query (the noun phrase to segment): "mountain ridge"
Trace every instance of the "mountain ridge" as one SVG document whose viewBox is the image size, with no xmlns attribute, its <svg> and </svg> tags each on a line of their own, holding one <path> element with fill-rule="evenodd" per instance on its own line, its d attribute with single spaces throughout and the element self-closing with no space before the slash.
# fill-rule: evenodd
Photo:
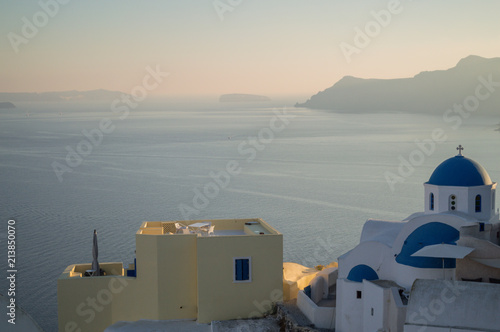
<svg viewBox="0 0 500 332">
<path fill-rule="evenodd" d="M 409 78 L 384 79 L 372 78 L 361 78 L 350 76 L 345 76 L 330 87 L 312 96 L 305 103 L 298 103 L 294 106 L 316 109 L 334 110 L 340 112 L 431 112 L 444 111 L 457 103 L 461 103 L 470 95 L 475 96 L 477 85 L 481 84 L 480 77 L 488 81 L 490 74 L 493 82 L 500 82 L 500 57 L 487 59 L 476 55 L 472 55 L 460 60 L 455 67 L 443 70 L 423 71 Z M 500 92 L 492 93 L 486 100 L 481 100 L 477 110 L 484 111 L 489 113 L 497 111 L 500 104 Z"/>
</svg>

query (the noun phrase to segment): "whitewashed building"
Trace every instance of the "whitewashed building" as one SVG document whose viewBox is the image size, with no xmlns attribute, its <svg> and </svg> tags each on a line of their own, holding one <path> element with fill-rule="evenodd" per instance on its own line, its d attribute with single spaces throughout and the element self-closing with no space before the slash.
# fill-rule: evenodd
<svg viewBox="0 0 500 332">
<path fill-rule="evenodd" d="M 459 154 L 442 162 L 433 172 L 428 182 L 424 183 L 424 212 L 415 213 L 402 221 L 368 220 L 363 227 L 360 242 L 355 248 L 341 256 L 338 261 L 338 278 L 336 282 L 335 332 L 388 331 L 500 331 L 500 267 L 500 228 L 499 215 L 495 205 L 496 184 L 480 164 L 462 155 L 463 147 L 459 146 Z M 452 258 L 446 253 L 425 256 L 416 252 L 430 246 L 437 250 L 452 250 L 464 249 L 468 252 L 462 259 Z M 480 312 L 481 322 L 465 321 L 468 316 L 460 313 L 473 310 Z M 477 302 L 472 302 L 470 297 L 475 288 L 479 294 L 487 293 L 492 295 Z M 443 298 L 433 293 L 437 289 L 443 289 Z M 427 310 L 430 314 L 425 318 L 419 310 Z M 426 280 L 427 284 L 418 284 L 422 280 Z M 492 312 L 496 312 L 496 316 L 488 316 Z M 483 285 L 470 281 L 481 281 Z M 453 292 L 457 287 L 462 290 Z"/>
</svg>

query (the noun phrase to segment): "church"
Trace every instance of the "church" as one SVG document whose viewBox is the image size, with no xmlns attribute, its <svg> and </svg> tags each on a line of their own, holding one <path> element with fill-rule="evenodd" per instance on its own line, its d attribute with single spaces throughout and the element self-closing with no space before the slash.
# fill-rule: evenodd
<svg viewBox="0 0 500 332">
<path fill-rule="evenodd" d="M 470 308 L 483 305 L 482 314 L 488 314 L 488 309 L 495 308 L 496 324 L 490 320 L 479 322 L 477 316 L 467 317 L 467 308 L 458 308 L 458 304 L 465 305 L 457 299 L 464 297 L 480 284 L 453 286 L 456 281 L 491 283 L 500 281 L 500 225 L 498 211 L 495 206 L 495 194 L 497 183 L 493 182 L 485 169 L 479 163 L 462 155 L 463 146 L 458 146 L 459 154 L 442 162 L 424 185 L 425 210 L 411 215 L 403 221 L 368 220 L 363 228 L 359 245 L 339 258 L 339 265 L 337 285 L 336 332 L 385 330 L 400 331 L 418 331 L 425 326 L 427 331 L 449 331 L 450 326 L 461 327 L 470 331 L 483 331 L 499 328 L 500 286 L 496 285 L 496 303 L 485 303 L 483 298 L 476 302 L 469 298 L 465 303 Z M 440 300 L 441 290 L 447 287 L 463 287 L 456 296 L 452 289 Z M 419 294 L 431 292 L 433 282 L 437 287 L 436 299 L 430 294 Z M 426 318 L 418 309 L 427 307 L 429 312 Z M 420 279 L 438 281 L 421 284 L 414 282 Z M 456 297 L 452 303 L 446 303 L 452 296 Z M 437 305 L 439 301 L 443 303 L 443 308 Z M 466 326 L 470 324 L 486 326 Z"/>
<path fill-rule="evenodd" d="M 486 170 L 477 162 L 462 155 L 463 147 L 459 146 L 457 155 L 446 160 L 436 167 L 428 181 L 424 183 L 424 211 L 412 214 L 403 221 L 369 220 L 364 224 L 359 245 L 338 258 L 338 270 L 330 272 L 337 278 L 317 278 L 310 283 L 310 288 L 299 292 L 297 299 L 298 307 L 319 327 L 328 328 L 340 332 L 399 331 L 409 332 L 424 331 L 430 332 L 453 331 L 500 331 L 500 229 L 499 212 L 495 205 L 495 195 L 497 183 L 492 181 Z M 331 308 L 321 307 L 321 300 L 315 301 L 315 294 L 317 299 L 336 299 Z"/>
</svg>

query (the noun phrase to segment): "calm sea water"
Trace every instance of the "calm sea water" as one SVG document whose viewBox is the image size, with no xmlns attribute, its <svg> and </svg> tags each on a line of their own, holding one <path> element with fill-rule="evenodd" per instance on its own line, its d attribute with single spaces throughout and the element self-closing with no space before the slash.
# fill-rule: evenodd
<svg viewBox="0 0 500 332">
<path fill-rule="evenodd" d="M 110 111 L 109 103 L 20 104 L 16 110 L 0 113 L 0 173 L 2 189 L 0 193 L 0 250 L 6 253 L 7 221 L 14 218 L 17 232 L 17 301 L 47 331 L 57 331 L 56 283 L 58 277 L 69 264 L 91 262 L 92 231 L 97 228 L 99 236 L 99 261 L 133 262 L 135 246 L 135 233 L 143 220 L 183 220 L 180 206 L 199 207 L 197 214 L 188 215 L 193 219 L 261 217 L 284 234 L 284 259 L 310 266 L 329 263 L 358 243 L 362 225 L 368 217 L 398 220 L 423 209 L 423 184 L 441 161 L 456 154 L 458 143 L 466 147 L 465 154 L 481 163 L 488 171 L 494 181 L 500 179 L 500 132 L 494 130 L 500 119 L 473 114 L 457 129 L 444 122 L 441 116 L 397 114 L 341 114 L 287 107 L 285 121 L 271 120 L 285 108 L 280 104 L 233 105 L 229 104 L 175 104 L 166 102 L 143 104 L 122 120 Z M 91 146 L 92 151 L 58 180 L 51 164 L 56 161 L 64 165 L 68 149 L 85 148 L 83 130 L 91 131 L 98 128 L 102 118 L 111 118 L 114 131 L 104 135 L 101 144 Z M 437 127 L 447 136 L 429 156 L 419 153 L 415 140 L 429 140 Z M 229 163 L 236 163 L 242 172 L 231 177 L 226 187 L 214 189 L 213 175 L 224 171 Z M 397 175 L 400 162 L 411 158 L 416 166 L 397 182 L 392 190 L 385 178 L 386 171 Z M 209 186 L 211 196 L 204 205 L 192 206 L 196 191 L 202 191 Z M 7 281 L 2 277 L 0 292 L 6 295 Z M 3 271 L 8 270 L 5 254 L 0 266 Z"/>
</svg>

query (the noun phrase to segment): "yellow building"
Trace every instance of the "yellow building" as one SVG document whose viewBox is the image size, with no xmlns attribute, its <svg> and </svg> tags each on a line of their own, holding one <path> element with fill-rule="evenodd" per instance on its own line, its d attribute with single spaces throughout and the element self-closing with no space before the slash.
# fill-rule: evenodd
<svg viewBox="0 0 500 332">
<path fill-rule="evenodd" d="M 230 219 L 226 220 L 203 220 L 184 222 L 143 222 L 136 235 L 136 264 L 124 269 L 122 263 L 100 263 L 107 275 L 96 277 L 85 277 L 92 264 L 77 264 L 68 266 L 58 280 L 58 309 L 59 331 L 101 331 L 118 321 L 133 321 L 141 319 L 167 320 L 176 319 L 187 319 L 196 320 L 200 323 L 208 323 L 214 320 L 243 319 L 264 316 L 274 302 L 281 301 L 283 293 L 282 283 L 283 241 L 282 234 L 261 219 Z"/>
</svg>

